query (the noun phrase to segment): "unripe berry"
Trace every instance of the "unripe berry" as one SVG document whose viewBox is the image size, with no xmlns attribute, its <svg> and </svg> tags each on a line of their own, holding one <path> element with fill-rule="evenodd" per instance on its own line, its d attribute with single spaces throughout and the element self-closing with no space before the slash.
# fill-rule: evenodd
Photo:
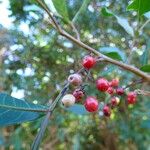
<svg viewBox="0 0 150 150">
<path fill-rule="evenodd" d="M 88 112 L 94 112 L 98 110 L 99 106 L 97 99 L 95 97 L 89 96 L 90 97 L 86 97 L 88 98 L 86 99 L 84 104 L 85 108 Z"/>
<path fill-rule="evenodd" d="M 111 114 L 111 110 L 109 106 L 105 105 L 103 109 L 103 112 L 105 116 L 109 117 Z"/>
<path fill-rule="evenodd" d="M 109 87 L 109 83 L 106 79 L 102 78 L 99 78 L 96 82 L 96 86 L 98 90 L 103 92 L 107 91 Z"/>
<path fill-rule="evenodd" d="M 65 107 L 69 107 L 73 105 L 74 105 L 75 101 L 75 97 L 71 94 L 67 94 L 61 99 L 63 100 L 61 100 L 63 104 Z"/>
<path fill-rule="evenodd" d="M 111 105 L 114 106 L 118 105 L 120 101 L 121 100 L 117 97 L 112 97 L 111 100 Z"/>
<path fill-rule="evenodd" d="M 73 93 L 74 98 L 75 96 L 76 102 L 79 102 L 84 96 L 84 92 L 80 89 L 76 89 Z"/>
<path fill-rule="evenodd" d="M 87 69 L 91 69 L 96 63 L 96 59 L 94 57 L 87 55 L 89 56 L 85 56 L 83 59 L 82 63 L 83 67 Z"/>
<path fill-rule="evenodd" d="M 69 82 L 74 85 L 77 86 L 81 84 L 82 83 L 82 79 L 81 75 L 80 75 L 76 73 L 71 75 L 68 77 L 68 82 Z"/>
<path fill-rule="evenodd" d="M 137 94 L 134 92 L 129 92 L 127 95 L 127 100 L 128 104 L 135 104 L 136 102 Z"/>
<path fill-rule="evenodd" d="M 119 85 L 119 80 L 117 79 L 113 79 L 109 84 L 111 85 L 109 86 L 116 87 Z"/>
<path fill-rule="evenodd" d="M 107 94 L 108 93 L 111 95 L 113 95 L 115 91 L 113 87 L 109 87 L 107 90 Z"/>
<path fill-rule="evenodd" d="M 116 93 L 119 95 L 123 95 L 124 93 L 124 89 L 121 87 L 120 87 L 116 89 Z"/>
</svg>

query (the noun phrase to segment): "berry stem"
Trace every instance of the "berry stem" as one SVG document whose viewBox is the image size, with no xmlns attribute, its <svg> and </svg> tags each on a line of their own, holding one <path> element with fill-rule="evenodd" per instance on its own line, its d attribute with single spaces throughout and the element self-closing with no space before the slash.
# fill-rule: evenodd
<svg viewBox="0 0 150 150">
<path fill-rule="evenodd" d="M 141 89 L 136 89 L 135 92 L 140 95 L 150 96 L 150 91 L 140 90 Z"/>
<path fill-rule="evenodd" d="M 139 79 L 139 80 L 134 81 L 127 85 L 124 89 L 126 89 L 137 84 L 139 84 L 143 82 L 143 79 Z"/>
</svg>

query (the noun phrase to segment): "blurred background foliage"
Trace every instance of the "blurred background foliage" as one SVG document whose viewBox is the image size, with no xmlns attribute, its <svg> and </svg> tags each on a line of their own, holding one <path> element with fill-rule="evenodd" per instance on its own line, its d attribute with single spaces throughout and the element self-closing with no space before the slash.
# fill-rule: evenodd
<svg viewBox="0 0 150 150">
<path fill-rule="evenodd" d="M 49 23 L 47 15 L 37 4 L 34 0 L 9 0 L 9 8 L 10 13 L 9 17 L 12 21 L 12 25 L 8 28 L 4 26 L 0 25 L 0 90 L 8 93 L 15 97 L 27 99 L 29 101 L 40 104 L 45 104 L 50 100 L 54 99 L 64 84 L 69 74 L 81 69 L 81 58 L 87 54 L 84 50 L 58 34 Z M 125 97 L 121 97 L 121 103 L 118 109 L 114 109 L 110 119 L 101 117 L 97 114 L 80 115 L 74 114 L 61 108 L 56 109 L 52 117 L 43 141 L 40 148 L 46 150 L 53 149 L 60 150 L 69 149 L 77 150 L 86 149 L 121 150 L 150 150 L 150 104 L 149 97 L 139 96 L 137 105 L 127 109 L 124 104 Z M 149 55 L 150 47 L 150 24 L 148 24 L 140 31 L 140 27 L 150 18 L 150 14 L 139 17 L 138 13 L 134 11 L 126 11 L 129 4 L 129 0 L 92 0 L 88 2 L 87 6 L 75 21 L 75 25 L 80 34 L 82 41 L 113 58 L 121 60 L 128 64 L 128 61 L 139 68 L 146 64 L 150 63 Z M 0 141 L 1 149 L 7 149 L 24 150 L 29 149 L 36 134 L 40 126 L 41 119 L 33 122 L 1 128 Z M 103 76 L 110 80 L 115 77 L 119 79 L 122 87 L 129 83 L 134 79 L 138 77 L 113 65 L 99 62 L 91 72 L 95 79 L 100 76 Z M 72 20 L 82 5 L 83 0 L 67 0 L 68 18 Z M 95 88 L 93 83 L 90 82 L 85 91 L 90 95 L 94 95 L 98 97 L 100 102 L 109 100 L 108 95 L 99 93 Z M 67 23 L 58 18 L 65 30 L 75 36 L 75 34 Z M 148 85 L 144 84 L 129 88 L 131 89 L 140 88 L 149 89 Z M 45 2 L 49 4 L 48 0 Z"/>
</svg>

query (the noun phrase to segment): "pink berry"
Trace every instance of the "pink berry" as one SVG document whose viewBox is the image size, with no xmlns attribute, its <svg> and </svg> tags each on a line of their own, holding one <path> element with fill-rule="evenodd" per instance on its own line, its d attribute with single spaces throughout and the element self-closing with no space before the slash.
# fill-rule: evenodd
<svg viewBox="0 0 150 150">
<path fill-rule="evenodd" d="M 121 87 L 120 87 L 116 89 L 116 93 L 119 95 L 123 95 L 124 93 L 124 89 Z"/>
<path fill-rule="evenodd" d="M 119 104 L 120 100 L 118 97 L 112 97 L 111 100 L 111 105 L 113 106 L 117 106 Z"/>
<path fill-rule="evenodd" d="M 128 104 L 135 104 L 136 103 L 137 95 L 135 92 L 129 92 L 127 95 L 127 100 Z"/>
<path fill-rule="evenodd" d="M 119 85 L 119 80 L 117 79 L 113 79 L 109 84 L 111 85 L 109 86 L 116 87 Z"/>
<path fill-rule="evenodd" d="M 83 59 L 82 63 L 83 67 L 87 69 L 91 69 L 96 63 L 96 59 L 94 57 L 87 55 L 89 56 L 85 56 Z"/>
<path fill-rule="evenodd" d="M 99 78 L 96 82 L 96 86 L 98 90 L 103 92 L 107 91 L 109 87 L 109 83 L 106 79 L 102 78 Z"/>
<path fill-rule="evenodd" d="M 77 86 L 81 84 L 82 82 L 82 77 L 78 74 L 77 73 L 70 75 L 68 78 L 68 82 L 69 82 L 74 85 Z"/>
<path fill-rule="evenodd" d="M 97 99 L 95 97 L 89 96 L 90 97 L 86 97 L 88 98 L 86 99 L 84 104 L 85 108 L 88 112 L 94 112 L 98 110 L 99 106 Z"/>
<path fill-rule="evenodd" d="M 73 96 L 76 98 L 76 102 L 78 102 L 84 97 L 84 93 L 81 89 L 77 89 L 73 92 Z"/>
<path fill-rule="evenodd" d="M 115 94 L 113 93 L 115 92 L 113 87 L 109 87 L 107 90 L 107 94 L 108 93 L 111 95 Z"/>
<path fill-rule="evenodd" d="M 109 117 L 111 115 L 111 111 L 109 106 L 105 105 L 103 109 L 103 112 L 105 116 Z"/>
</svg>

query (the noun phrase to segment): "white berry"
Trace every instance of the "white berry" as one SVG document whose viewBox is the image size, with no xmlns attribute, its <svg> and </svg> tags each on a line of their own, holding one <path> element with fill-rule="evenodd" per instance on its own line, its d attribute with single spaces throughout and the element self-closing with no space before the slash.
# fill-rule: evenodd
<svg viewBox="0 0 150 150">
<path fill-rule="evenodd" d="M 67 94 L 61 99 L 63 100 L 61 100 L 63 104 L 65 107 L 69 107 L 73 105 L 74 105 L 75 101 L 75 97 L 71 94 Z"/>
</svg>

